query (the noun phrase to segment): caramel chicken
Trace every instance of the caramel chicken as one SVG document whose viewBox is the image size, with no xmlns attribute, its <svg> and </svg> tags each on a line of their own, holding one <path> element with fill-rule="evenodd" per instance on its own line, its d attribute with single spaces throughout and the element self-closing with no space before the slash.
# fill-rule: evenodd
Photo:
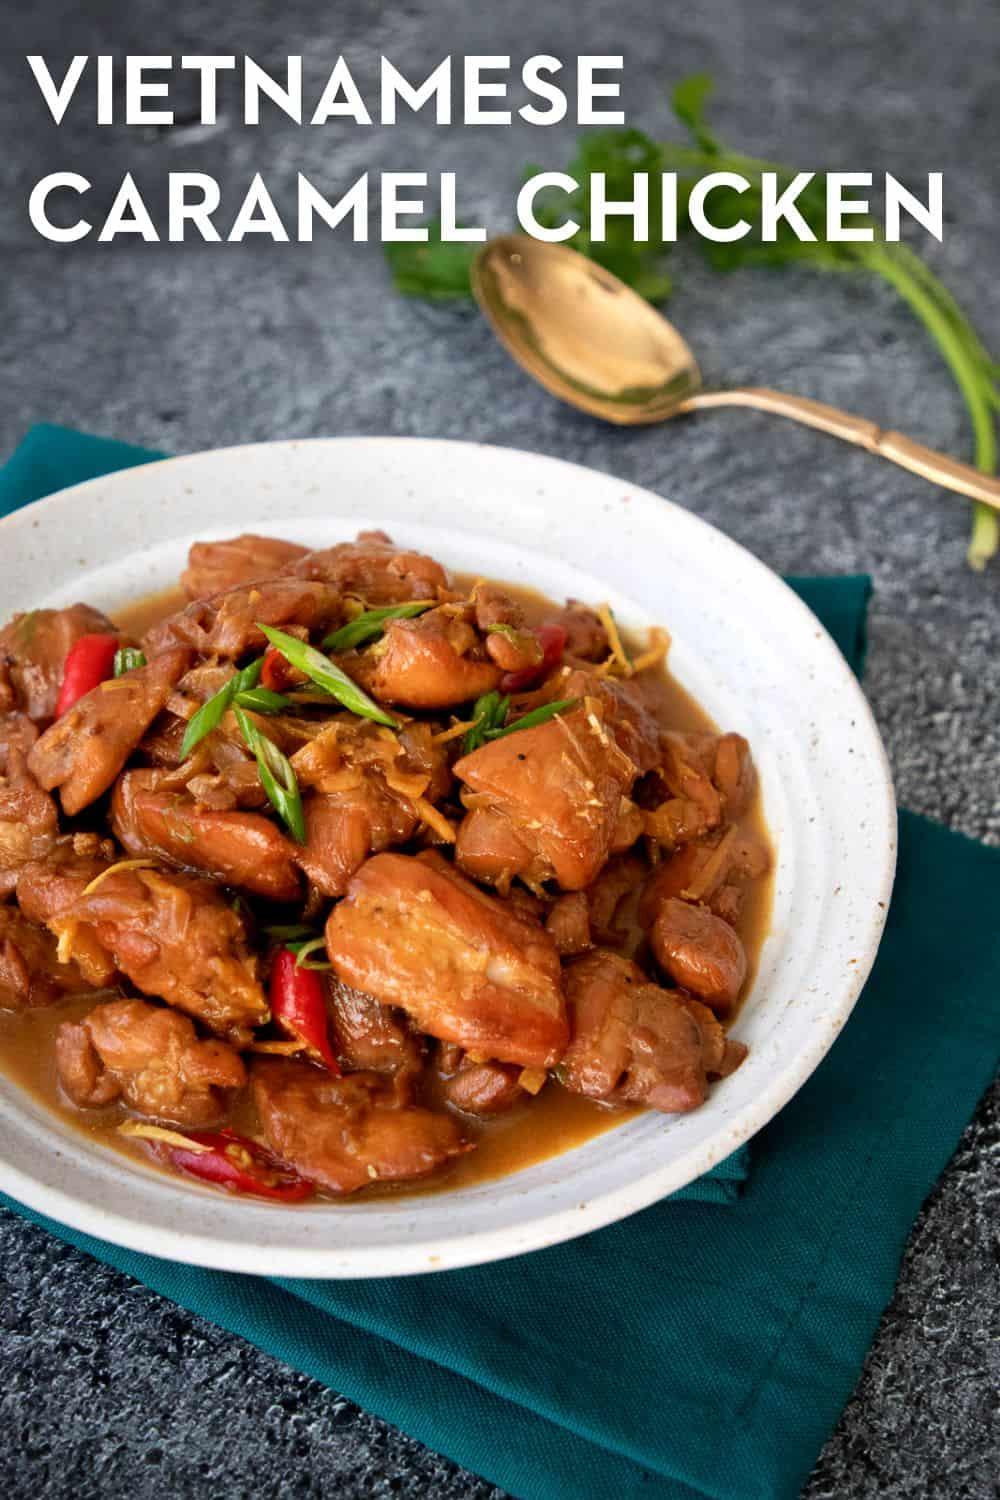
<svg viewBox="0 0 1000 1500">
<path fill-rule="evenodd" d="M 64 1022 L 56 1037 L 56 1060 L 60 1083 L 67 1096 L 80 1107 L 97 1108 L 120 1099 L 133 1111 L 167 1123 L 190 1126 L 213 1124 L 225 1114 L 227 1098 L 246 1084 L 246 1072 L 237 1051 L 217 1039 L 200 1040 L 191 1021 L 172 1010 L 137 1000 L 118 1000 L 97 1006 L 80 1022 Z"/>
<path fill-rule="evenodd" d="M 390 1082 L 376 1074 L 361 1071 L 339 1078 L 301 1063 L 262 1059 L 251 1069 L 254 1098 L 268 1145 L 286 1162 L 295 1167 L 301 1175 L 337 1195 L 351 1193 L 377 1182 L 396 1182 L 425 1177 L 467 1149 L 459 1124 L 450 1116 L 399 1101 Z"/>
<path fill-rule="evenodd" d="M 614 1109 L 645 1107 L 671 1114 L 697 1109 L 746 1054 L 730 1033 L 767 917 L 761 888 L 770 866 L 750 748 L 738 733 L 717 733 L 665 673 L 666 632 L 637 641 L 602 603 L 554 602 L 487 578 L 451 577 L 441 562 L 373 530 L 323 548 L 249 532 L 192 543 L 177 603 L 113 621 L 87 604 L 16 615 L 0 632 L 0 1037 L 15 1074 L 30 1050 L 30 1082 L 101 1137 L 152 1156 L 162 1170 L 291 1210 L 306 1199 L 394 1191 L 436 1175 L 446 1184 L 485 1180 L 601 1131 Z"/>
<path fill-rule="evenodd" d="M 329 957 L 339 978 L 387 1003 L 405 1008 L 417 1029 L 486 1056 L 531 1067 L 549 1067 L 559 1060 L 567 1037 L 558 958 L 553 941 L 537 922 L 479 890 L 436 853 L 415 856 L 379 854 L 362 866 L 328 920 L 326 934 Z"/>
</svg>

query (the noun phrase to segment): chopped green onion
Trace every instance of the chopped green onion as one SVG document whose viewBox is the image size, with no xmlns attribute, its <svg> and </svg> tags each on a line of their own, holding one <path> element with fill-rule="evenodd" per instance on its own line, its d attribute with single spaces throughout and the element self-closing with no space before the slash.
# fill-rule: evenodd
<svg viewBox="0 0 1000 1500">
<path fill-rule="evenodd" d="M 278 924 L 265 926 L 263 930 L 268 937 L 281 941 L 290 946 L 294 942 L 310 940 L 316 936 L 315 929 L 304 923 L 294 923 L 290 924 Z"/>
<path fill-rule="evenodd" d="M 398 723 L 354 683 L 351 678 L 319 651 L 295 637 L 275 628 L 258 623 L 258 627 L 273 646 L 295 667 L 349 710 L 357 715 L 394 728 L 398 727 Z"/>
<path fill-rule="evenodd" d="M 237 693 L 234 701 L 242 708 L 266 715 L 280 712 L 291 707 L 291 700 L 284 695 L 262 687 L 258 687 Z"/>
<path fill-rule="evenodd" d="M 511 724 L 486 731 L 486 739 L 491 741 L 518 731 L 539 726 L 560 714 L 576 707 L 580 700 L 575 698 L 566 700 L 556 700 L 529 712 Z"/>
<path fill-rule="evenodd" d="M 254 723 L 244 710 L 237 706 L 233 710 L 246 744 L 256 757 L 260 782 L 269 800 L 297 842 L 303 845 L 306 841 L 306 827 L 300 792 L 293 768 L 285 755 Z"/>
<path fill-rule="evenodd" d="M 120 677 L 125 673 L 143 667 L 147 664 L 147 659 L 144 653 L 137 648 L 123 647 L 116 651 L 114 659 L 113 670 L 114 677 Z"/>
<path fill-rule="evenodd" d="M 228 679 L 221 689 L 204 703 L 189 721 L 181 745 L 181 760 L 186 759 L 201 740 L 217 727 L 238 694 L 251 691 L 258 686 L 263 664 L 263 657 L 257 659 Z"/>
<path fill-rule="evenodd" d="M 326 637 L 321 644 L 326 651 L 345 652 L 380 636 L 387 621 L 399 618 L 412 618 L 432 607 L 436 601 L 425 600 L 371 609 L 360 614 L 347 624 Z"/>
<path fill-rule="evenodd" d="M 496 634 L 505 636 L 507 639 L 516 641 L 520 633 L 512 625 L 504 623 L 494 623 L 487 626 L 487 634 Z"/>
<path fill-rule="evenodd" d="M 468 754 L 481 747 L 485 742 L 487 732 L 505 724 L 510 702 L 509 696 L 503 697 L 495 690 L 481 696 L 474 704 L 473 713 L 473 725 L 467 732 L 463 741 L 463 753 Z"/>
<path fill-rule="evenodd" d="M 318 950 L 326 951 L 325 936 L 316 936 L 309 940 L 301 943 L 296 942 L 285 945 L 296 954 L 296 968 L 324 971 L 332 969 L 332 964 L 327 960 L 311 961 L 311 955 Z"/>
</svg>

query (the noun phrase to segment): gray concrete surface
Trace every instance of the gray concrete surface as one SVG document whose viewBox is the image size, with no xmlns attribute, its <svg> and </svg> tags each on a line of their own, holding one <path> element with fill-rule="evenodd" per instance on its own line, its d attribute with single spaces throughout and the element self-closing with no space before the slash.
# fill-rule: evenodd
<svg viewBox="0 0 1000 1500">
<path fill-rule="evenodd" d="M 786 0 L 706 1 L 683 9 L 642 0 L 513 1 L 489 10 L 454 0 L 248 2 L 226 11 L 203 0 L 107 4 L 44 0 L 30 12 L 7 1 L 8 39 L 0 91 L 2 256 L 0 451 L 8 452 L 31 422 L 45 418 L 179 451 L 252 439 L 355 432 L 475 437 L 573 458 L 661 491 L 709 518 L 779 570 L 871 570 L 877 586 L 867 684 L 905 803 L 978 837 L 1000 842 L 997 784 L 1000 664 L 996 640 L 998 568 L 978 578 L 965 569 L 966 506 L 832 441 L 751 414 L 721 413 L 662 431 L 612 432 L 553 404 L 516 374 L 472 315 L 401 300 L 390 293 L 379 250 L 324 238 L 311 247 L 43 246 L 23 212 L 28 187 L 45 171 L 75 166 L 106 195 L 127 167 L 150 192 L 172 166 L 214 171 L 234 199 L 258 168 L 280 193 L 298 167 L 333 192 L 366 168 L 456 168 L 472 215 L 503 228 L 523 160 L 563 165 L 572 131 L 448 131 L 417 122 L 393 130 L 300 130 L 280 120 L 254 133 L 225 119 L 211 132 L 99 130 L 76 113 L 59 131 L 45 119 L 28 80 L 22 53 L 245 51 L 264 63 L 303 51 L 314 74 L 342 50 L 361 80 L 371 80 L 380 50 L 415 69 L 450 52 L 625 51 L 629 119 L 657 129 L 665 82 L 704 67 L 718 75 L 720 127 L 746 148 L 816 166 L 893 171 L 905 181 L 945 170 L 948 231 L 929 257 L 1000 348 L 996 279 L 999 16 L 988 0 L 923 3 L 851 0 L 828 11 Z M 1 1485 L 8 1496 L 315 1495 L 499 1499 L 499 1493 L 324 1389 L 10 1217 L 0 1220 Z M 898 1285 L 854 1396 L 817 1463 L 805 1496 L 987 1500 L 998 1495 L 1000 1339 L 996 1228 L 1000 1091 L 983 1102 L 913 1231 Z M 961 454 L 969 442 L 963 411 L 932 349 L 890 292 L 865 280 L 746 272 L 721 281 L 681 254 L 672 314 L 695 342 L 710 380 L 767 382 L 850 407 Z"/>
</svg>

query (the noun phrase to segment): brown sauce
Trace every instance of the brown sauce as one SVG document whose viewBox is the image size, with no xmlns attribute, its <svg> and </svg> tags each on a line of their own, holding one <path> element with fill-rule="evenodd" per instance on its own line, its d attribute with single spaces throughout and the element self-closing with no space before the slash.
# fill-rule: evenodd
<svg viewBox="0 0 1000 1500">
<path fill-rule="evenodd" d="M 488 1121 L 465 1116 L 465 1132 L 477 1148 L 424 1182 L 365 1188 L 364 1198 L 449 1190 L 493 1180 L 572 1149 L 636 1116 L 639 1109 L 607 1106 L 571 1093 L 551 1079 L 535 1098 L 527 1098 L 505 1114 Z M 5 1072 L 70 1126 L 154 1169 L 176 1174 L 152 1161 L 143 1146 L 118 1134 L 116 1127 L 128 1114 L 119 1104 L 100 1111 L 81 1111 L 66 1103 L 56 1079 L 54 1037 L 61 1022 L 83 1016 L 102 998 L 91 993 L 44 1008 L 19 1013 L 0 1011 L 0 1061 Z M 678 730 L 718 732 L 719 728 L 665 669 L 645 671 L 639 680 L 644 698 L 661 723 Z M 770 874 L 750 883 L 737 927 L 747 953 L 748 969 L 743 995 L 749 991 L 770 922 L 773 884 Z M 187 602 L 180 589 L 175 588 L 144 598 L 115 611 L 115 624 L 136 637 Z M 516 585 L 503 585 L 524 607 L 530 623 L 536 623 L 554 608 L 542 594 Z M 740 828 L 766 844 L 770 844 L 758 790 Z M 234 1128 L 250 1135 L 258 1134 L 258 1122 L 247 1090 L 230 1118 Z M 630 640 L 623 634 L 626 646 L 635 655 L 646 646 L 644 641 Z M 459 586 L 473 584 L 473 576 L 455 575 Z M 430 1079 L 427 1102 L 433 1102 L 434 1082 Z"/>
</svg>

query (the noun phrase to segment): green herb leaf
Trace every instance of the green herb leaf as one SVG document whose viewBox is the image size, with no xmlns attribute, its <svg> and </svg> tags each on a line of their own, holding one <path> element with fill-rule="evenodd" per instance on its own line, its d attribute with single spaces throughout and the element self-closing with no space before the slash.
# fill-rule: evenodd
<svg viewBox="0 0 1000 1500">
<path fill-rule="evenodd" d="M 487 732 L 495 729 L 505 723 L 510 701 L 509 696 L 503 697 L 495 690 L 480 697 L 475 703 L 473 709 L 473 725 L 466 733 L 463 740 L 463 754 L 470 754 L 485 743 Z"/>
<path fill-rule="evenodd" d="M 234 701 L 242 708 L 266 715 L 281 712 L 293 706 L 288 697 L 263 687 L 257 687 L 236 693 Z"/>
<path fill-rule="evenodd" d="M 326 651 L 345 652 L 382 635 L 386 621 L 394 619 L 415 617 L 433 606 L 436 601 L 425 600 L 371 609 L 360 614 L 347 624 L 326 637 L 321 644 Z"/>
<path fill-rule="evenodd" d="M 196 712 L 189 721 L 182 741 L 180 754 L 182 760 L 186 759 L 201 740 L 216 728 L 239 693 L 250 691 L 257 687 L 263 664 L 262 656 L 233 675 L 220 690 L 205 702 Z"/>
<path fill-rule="evenodd" d="M 296 841 L 300 844 L 306 843 L 306 829 L 301 797 L 293 768 L 285 755 L 255 724 L 244 710 L 237 706 L 233 710 L 245 742 L 257 760 L 259 778 L 268 798 Z"/>
<path fill-rule="evenodd" d="M 715 89 L 710 75 L 699 73 L 688 77 L 676 85 L 671 96 L 672 109 L 677 117 L 691 132 L 701 149 L 714 156 L 722 151 L 719 141 L 706 125 L 704 117 L 704 106 Z"/>
<path fill-rule="evenodd" d="M 280 651 L 287 661 L 349 710 L 357 715 L 394 728 L 398 727 L 398 723 L 354 683 L 352 679 L 318 650 L 274 627 L 257 624 L 270 644 Z"/>
<path fill-rule="evenodd" d="M 470 268 L 478 246 L 467 243 L 446 243 L 442 240 L 440 220 L 435 220 L 428 227 L 428 240 L 425 244 L 410 242 L 388 244 L 383 248 L 396 288 L 401 293 L 430 300 L 471 299 Z"/>
<path fill-rule="evenodd" d="M 300 940 L 304 941 L 309 940 L 316 936 L 315 929 L 304 923 L 292 923 L 290 924 L 277 924 L 265 926 L 263 930 L 265 935 L 273 939 L 281 941 L 290 947 L 292 942 Z"/>
<path fill-rule="evenodd" d="M 571 710 L 577 706 L 580 700 L 575 698 L 566 700 L 555 700 L 527 713 L 514 722 L 495 729 L 487 730 L 485 736 L 488 742 L 522 730 L 533 728 L 545 723 L 562 713 Z"/>
<path fill-rule="evenodd" d="M 332 969 L 332 964 L 327 960 L 311 961 L 311 955 L 315 952 L 322 950 L 325 955 L 326 949 L 325 937 L 317 935 L 306 941 L 286 944 L 289 949 L 296 954 L 296 967 L 320 971 L 328 971 Z"/>
<path fill-rule="evenodd" d="M 137 648 L 123 647 L 116 651 L 113 666 L 113 674 L 116 679 L 125 673 L 145 666 L 147 662 L 145 654 Z"/>
</svg>

